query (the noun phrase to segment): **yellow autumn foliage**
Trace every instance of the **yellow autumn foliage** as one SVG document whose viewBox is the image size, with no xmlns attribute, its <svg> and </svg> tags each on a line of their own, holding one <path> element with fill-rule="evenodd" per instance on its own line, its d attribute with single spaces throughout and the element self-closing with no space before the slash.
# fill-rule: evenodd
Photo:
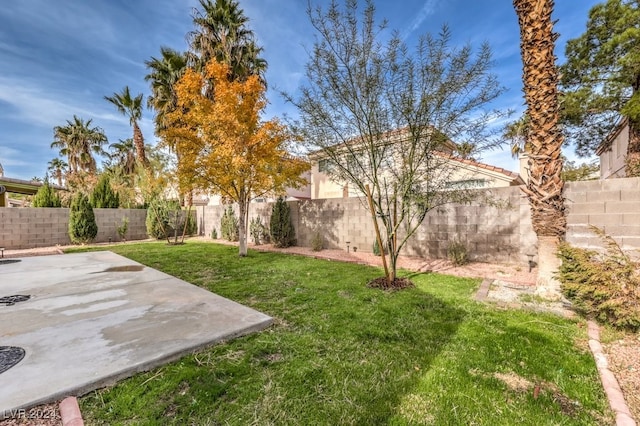
<svg viewBox="0 0 640 426">
<path fill-rule="evenodd" d="M 264 85 L 256 75 L 242 81 L 229 79 L 229 66 L 213 61 L 207 64 L 203 74 L 189 69 L 176 85 L 177 108 L 167 116 L 170 126 L 159 135 L 176 152 L 178 159 L 178 177 L 183 187 L 193 187 L 220 195 L 240 204 L 248 203 L 251 198 L 269 194 L 282 193 L 286 187 L 299 187 L 307 183 L 302 174 L 310 168 L 307 162 L 291 156 L 286 149 L 286 144 L 294 140 L 287 128 L 277 120 L 261 121 L 260 117 L 267 104 Z M 204 95 L 208 84 L 213 85 L 213 100 Z"/>
</svg>

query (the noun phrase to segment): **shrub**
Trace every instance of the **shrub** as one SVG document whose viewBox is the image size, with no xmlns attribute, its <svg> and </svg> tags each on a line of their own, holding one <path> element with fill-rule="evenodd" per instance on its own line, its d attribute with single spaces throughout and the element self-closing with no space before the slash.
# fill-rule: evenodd
<svg viewBox="0 0 640 426">
<path fill-rule="evenodd" d="M 313 251 L 321 251 L 323 248 L 323 239 L 319 231 L 316 231 L 313 236 L 312 240 L 311 241 L 311 247 Z"/>
<path fill-rule="evenodd" d="M 186 230 L 185 235 L 195 235 L 197 232 L 197 227 L 196 216 L 191 212 L 193 211 L 185 211 L 184 213 L 186 216 L 187 223 L 186 224 Z"/>
<path fill-rule="evenodd" d="M 217 231 L 214 227 L 211 232 L 211 238 L 215 240 L 219 238 L 218 237 Z"/>
<path fill-rule="evenodd" d="M 122 241 L 126 241 L 126 235 L 128 228 L 129 221 L 128 217 L 124 216 L 121 221 L 121 223 L 119 226 L 116 222 L 117 229 L 117 232 L 119 236 Z"/>
<path fill-rule="evenodd" d="M 69 235 L 72 242 L 82 244 L 90 242 L 96 237 L 98 229 L 96 224 L 94 212 L 87 196 L 80 192 L 78 192 L 71 202 L 69 220 Z"/>
<path fill-rule="evenodd" d="M 32 201 L 32 207 L 61 207 L 61 201 L 56 191 L 55 192 L 49 183 L 48 178 L 46 176 L 43 185 L 39 188 Z"/>
<path fill-rule="evenodd" d="M 449 259 L 454 265 L 459 266 L 466 265 L 469 261 L 468 252 L 465 244 L 458 240 L 453 240 L 448 246 L 447 250 L 447 254 Z"/>
<path fill-rule="evenodd" d="M 180 206 L 177 200 L 154 199 L 150 202 L 145 222 L 148 236 L 158 239 L 163 239 L 173 234 L 173 229 L 170 222 L 174 221 L 175 211 L 180 210 Z"/>
<path fill-rule="evenodd" d="M 108 174 L 103 173 L 97 183 L 91 195 L 90 201 L 93 208 L 119 208 L 119 197 L 117 193 L 113 191 Z"/>
<path fill-rule="evenodd" d="M 377 256 L 380 256 L 381 254 L 380 247 L 378 243 L 377 238 L 375 238 L 374 241 L 372 249 L 373 254 Z M 385 254 L 389 252 L 388 251 L 385 245 L 385 251 L 384 249 Z"/>
<path fill-rule="evenodd" d="M 558 274 L 558 278 L 561 283 L 563 294 L 572 301 L 576 310 L 582 314 L 621 329 L 636 331 L 640 330 L 640 262 L 634 262 L 620 247 L 612 238 L 604 234 L 602 230 L 592 227 L 593 231 L 597 233 L 606 243 L 606 252 L 601 254 L 594 251 L 573 247 L 567 244 L 561 244 L 559 252 L 559 256 L 562 261 Z"/>
<path fill-rule="evenodd" d="M 291 221 L 290 214 L 290 208 L 281 196 L 272 207 L 272 213 L 270 221 L 270 233 L 273 244 L 277 247 L 285 248 L 296 244 L 295 229 Z"/>
<path fill-rule="evenodd" d="M 232 207 L 230 205 L 225 211 L 221 219 L 221 237 L 229 241 L 238 241 L 239 237 L 238 219 L 236 218 Z"/>
<path fill-rule="evenodd" d="M 261 242 L 266 243 L 269 239 L 264 237 L 267 236 L 268 238 L 268 233 L 266 228 L 261 222 L 261 217 L 256 217 L 251 220 L 250 225 L 250 233 L 253 240 L 256 245 L 259 245 Z"/>
</svg>

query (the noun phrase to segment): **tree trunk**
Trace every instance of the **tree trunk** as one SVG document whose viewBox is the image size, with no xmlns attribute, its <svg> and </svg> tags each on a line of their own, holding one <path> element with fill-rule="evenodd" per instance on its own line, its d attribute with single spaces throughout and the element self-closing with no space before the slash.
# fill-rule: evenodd
<svg viewBox="0 0 640 426">
<path fill-rule="evenodd" d="M 554 44 L 557 35 L 553 33 L 553 23 L 551 17 L 554 4 L 553 0 L 514 0 L 513 4 L 517 13 L 520 27 L 524 90 L 529 120 L 529 129 L 525 146 L 529 149 L 529 179 L 525 191 L 530 202 L 533 227 L 538 237 L 538 263 L 539 267 L 538 290 L 548 297 L 555 298 L 560 296 L 560 285 L 553 274 L 559 264 L 555 256 L 558 242 L 564 238 L 566 227 L 566 218 L 564 214 L 564 207 L 561 148 L 563 140 L 558 124 L 559 116 L 558 89 L 557 91 L 558 75 L 555 63 Z"/>
<path fill-rule="evenodd" d="M 625 173 L 627 177 L 636 177 L 640 176 L 640 122 L 629 119 L 629 142 L 627 150 L 625 166 Z"/>
<path fill-rule="evenodd" d="M 146 158 L 143 135 L 137 123 L 134 120 L 133 127 L 133 139 L 136 150 L 136 155 L 139 161 L 143 164 L 146 169 L 149 165 L 148 159 Z"/>
<path fill-rule="evenodd" d="M 640 119 L 636 116 L 634 117 L 629 117 L 629 140 L 625 162 L 625 173 L 627 177 L 635 177 L 640 176 Z M 638 91 L 640 91 L 640 74 L 635 76 L 635 81 L 632 86 L 633 94 L 637 96 Z"/>
<path fill-rule="evenodd" d="M 239 227 L 238 231 L 239 241 L 239 256 L 243 257 L 247 255 L 247 232 L 248 210 L 248 200 L 243 199 L 246 197 L 240 197 L 239 204 Z"/>
<path fill-rule="evenodd" d="M 562 241 L 559 237 L 551 236 L 538 236 L 538 243 L 537 253 L 538 261 L 538 273 L 536 285 L 536 294 L 544 298 L 551 299 L 557 299 L 561 297 L 560 286 L 558 280 L 554 277 L 561 264 L 561 259 L 557 256 L 559 243 Z"/>
</svg>

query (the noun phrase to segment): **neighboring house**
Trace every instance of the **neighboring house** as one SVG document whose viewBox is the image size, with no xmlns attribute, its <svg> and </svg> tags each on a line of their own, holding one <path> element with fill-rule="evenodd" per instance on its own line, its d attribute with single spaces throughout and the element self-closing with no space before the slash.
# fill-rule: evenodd
<svg viewBox="0 0 640 426">
<path fill-rule="evenodd" d="M 447 186 L 452 187 L 485 188 L 516 186 L 524 183 L 519 174 L 497 167 L 476 161 L 455 156 L 452 149 L 456 144 L 450 143 L 445 145 L 445 150 L 438 154 L 446 164 L 447 169 L 451 169 Z M 337 181 L 326 172 L 331 163 L 327 158 L 324 158 L 320 150 L 310 155 L 311 165 L 311 199 L 340 198 L 357 197 L 363 195 L 355 188 L 347 183 Z M 402 131 L 390 132 L 392 138 L 402 137 Z"/>
<path fill-rule="evenodd" d="M 604 179 L 621 178 L 626 177 L 625 168 L 625 162 L 629 141 L 629 127 L 628 120 L 624 118 L 616 127 L 613 132 L 609 135 L 605 141 L 598 146 L 596 153 L 599 157 L 600 161 L 600 179 Z"/>
<path fill-rule="evenodd" d="M 13 199 L 9 199 L 9 194 L 22 194 L 31 196 L 36 194 L 38 190 L 43 184 L 42 182 L 30 181 L 6 177 L 2 174 L 0 177 L 0 207 L 25 207 L 29 204 L 22 200 Z M 66 188 L 50 183 L 50 185 L 53 189 L 61 191 L 66 191 Z"/>
<path fill-rule="evenodd" d="M 305 200 L 311 199 L 311 185 L 307 183 L 307 185 L 301 188 L 287 188 L 284 195 L 286 201 Z M 253 199 L 252 202 L 256 203 L 271 202 L 276 202 L 276 196 L 264 196 Z M 216 195 L 209 195 L 208 200 L 208 205 L 220 205 L 222 196 Z M 307 171 L 304 176 L 307 181 L 310 182 L 310 175 Z"/>
</svg>

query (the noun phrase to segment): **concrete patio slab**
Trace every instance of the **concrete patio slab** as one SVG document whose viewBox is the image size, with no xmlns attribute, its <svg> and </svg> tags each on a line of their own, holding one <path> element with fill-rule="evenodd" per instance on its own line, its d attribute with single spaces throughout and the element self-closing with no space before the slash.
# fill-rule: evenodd
<svg viewBox="0 0 640 426">
<path fill-rule="evenodd" d="M 91 252 L 87 253 L 22 258 L 20 262 L 0 264 L 0 298 L 15 295 L 30 295 L 30 299 L 10 306 L 0 305 L 0 346 L 20 347 L 25 350 L 24 360 L 0 374 L 0 418 L 8 417 L 17 410 L 60 399 L 70 395 L 78 396 L 139 372 L 150 369 L 217 342 L 264 329 L 272 323 L 270 317 L 181 280 L 110 252 Z"/>
</svg>

